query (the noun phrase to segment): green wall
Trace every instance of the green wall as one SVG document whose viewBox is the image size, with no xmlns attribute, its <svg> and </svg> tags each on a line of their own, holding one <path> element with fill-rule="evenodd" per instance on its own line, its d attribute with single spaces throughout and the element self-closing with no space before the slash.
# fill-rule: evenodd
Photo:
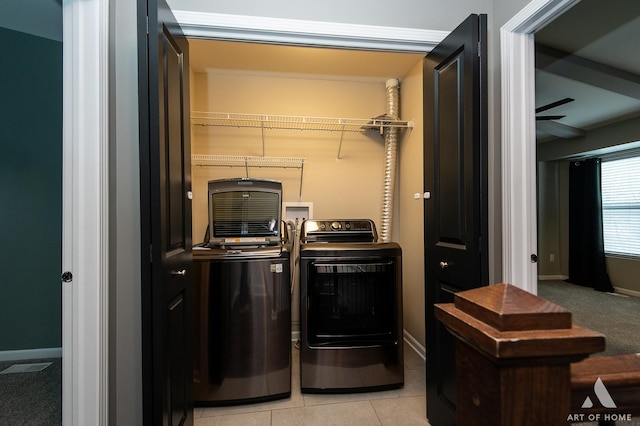
<svg viewBox="0 0 640 426">
<path fill-rule="evenodd" d="M 62 42 L 55 41 L 0 27 L 0 38 L 7 48 L 0 64 L 0 216 L 2 243 L 0 259 L 0 351 L 61 347 L 61 280 L 62 198 Z"/>
</svg>

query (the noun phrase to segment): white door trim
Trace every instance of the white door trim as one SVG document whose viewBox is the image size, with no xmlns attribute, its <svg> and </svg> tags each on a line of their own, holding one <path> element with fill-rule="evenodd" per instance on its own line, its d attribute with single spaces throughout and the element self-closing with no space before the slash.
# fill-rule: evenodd
<svg viewBox="0 0 640 426">
<path fill-rule="evenodd" d="M 217 39 L 294 45 L 332 47 L 400 52 L 428 53 L 450 32 L 446 31 L 327 22 L 212 13 L 184 11 L 173 12 L 185 35 L 191 38 Z"/>
<path fill-rule="evenodd" d="M 108 419 L 108 250 L 108 138 L 109 0 L 63 0 L 63 203 L 62 270 L 73 272 L 73 281 L 62 284 L 62 313 L 63 366 L 62 415 L 64 425 L 108 425 Z"/>
<path fill-rule="evenodd" d="M 536 144 L 535 127 L 535 92 L 534 33 L 578 2 L 580 0 L 533 0 L 500 29 L 501 65 L 501 156 L 503 235 L 503 280 L 533 293 L 537 294 L 537 264 L 531 261 L 531 254 L 537 254 Z"/>
</svg>

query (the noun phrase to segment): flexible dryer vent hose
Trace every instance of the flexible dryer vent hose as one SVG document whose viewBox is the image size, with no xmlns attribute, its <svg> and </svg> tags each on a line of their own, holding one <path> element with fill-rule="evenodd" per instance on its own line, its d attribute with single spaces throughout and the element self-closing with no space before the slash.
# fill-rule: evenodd
<svg viewBox="0 0 640 426">
<path fill-rule="evenodd" d="M 380 239 L 384 242 L 391 242 L 391 236 L 393 205 L 397 157 L 397 148 L 399 129 L 386 127 L 384 131 L 384 152 L 385 156 L 383 189 L 382 212 L 381 218 Z M 394 120 L 399 120 L 399 81 L 396 79 L 390 79 L 386 81 L 387 104 L 387 118 Z"/>
</svg>

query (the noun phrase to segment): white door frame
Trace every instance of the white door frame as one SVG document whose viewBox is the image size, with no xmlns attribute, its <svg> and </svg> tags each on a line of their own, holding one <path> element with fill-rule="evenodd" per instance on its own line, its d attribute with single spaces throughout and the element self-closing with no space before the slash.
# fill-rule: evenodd
<svg viewBox="0 0 640 426">
<path fill-rule="evenodd" d="M 502 253 L 503 281 L 511 283 L 535 294 L 537 293 L 537 264 L 531 261 L 531 256 L 537 253 L 537 195 L 536 190 L 537 168 L 535 122 L 535 58 L 534 33 L 542 28 L 566 10 L 579 2 L 579 0 L 533 0 L 500 29 L 501 81 L 501 143 L 502 209 L 503 221 L 502 228 L 503 248 Z"/>
<path fill-rule="evenodd" d="M 68 425 L 108 425 L 108 248 L 108 204 L 109 0 L 63 0 L 63 217 L 62 270 L 73 272 L 73 282 L 63 285 L 63 424 Z M 537 246 L 535 196 L 536 157 L 535 152 L 533 33 L 580 0 L 534 0 L 500 29 L 502 77 L 501 106 L 503 238 L 503 280 L 533 292 L 537 291 L 536 268 L 528 259 Z M 198 30 L 200 38 L 211 31 L 222 33 L 229 39 L 355 48 L 378 48 L 401 51 L 428 51 L 446 36 L 447 32 L 227 15 L 176 12 L 176 16 L 188 37 Z"/>
<path fill-rule="evenodd" d="M 109 95 L 108 90 L 109 72 L 109 0 L 63 0 L 63 194 L 62 271 L 69 271 L 74 275 L 71 282 L 62 284 L 62 338 L 63 352 L 62 415 L 64 425 L 108 425 L 108 283 L 108 214 L 108 118 Z"/>
</svg>

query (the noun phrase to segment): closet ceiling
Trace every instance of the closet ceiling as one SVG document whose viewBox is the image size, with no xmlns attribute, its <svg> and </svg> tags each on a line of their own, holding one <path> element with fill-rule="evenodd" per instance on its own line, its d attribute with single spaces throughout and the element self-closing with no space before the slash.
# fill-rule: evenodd
<svg viewBox="0 0 640 426">
<path fill-rule="evenodd" d="M 228 70 L 251 72 L 284 73 L 293 75 L 298 74 L 354 78 L 370 78 L 375 79 L 402 78 L 423 58 L 424 54 L 408 53 L 397 53 L 291 46 L 191 39 L 189 43 L 191 67 L 197 72 Z"/>
</svg>

